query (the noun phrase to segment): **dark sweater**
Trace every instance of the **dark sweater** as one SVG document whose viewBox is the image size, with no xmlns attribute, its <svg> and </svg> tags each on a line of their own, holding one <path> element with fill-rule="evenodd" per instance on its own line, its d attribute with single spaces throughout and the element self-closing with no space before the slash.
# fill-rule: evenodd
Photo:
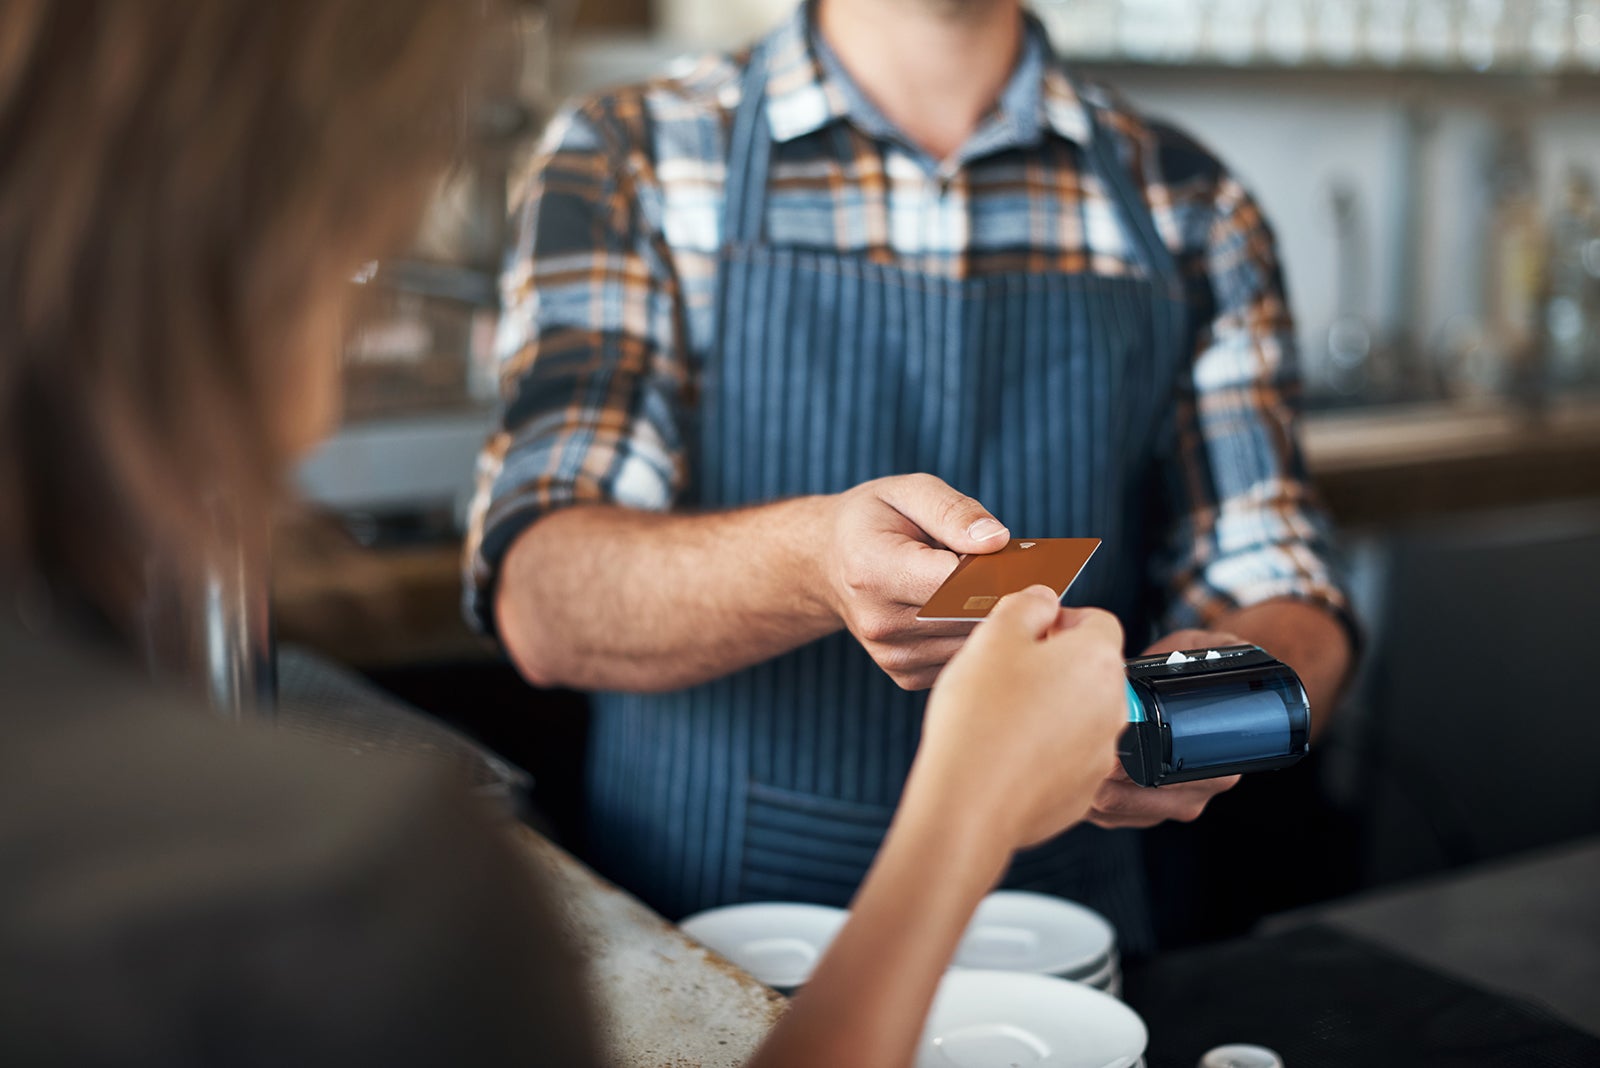
<svg viewBox="0 0 1600 1068">
<path fill-rule="evenodd" d="M 0 1065 L 293 1065 L 498 1064 L 585 1065 L 593 1062 L 573 961 L 560 943 L 530 873 L 486 810 L 442 772 L 402 761 L 353 758 L 263 730 L 235 728 L 148 684 L 124 664 L 82 643 L 0 626 Z"/>
</svg>

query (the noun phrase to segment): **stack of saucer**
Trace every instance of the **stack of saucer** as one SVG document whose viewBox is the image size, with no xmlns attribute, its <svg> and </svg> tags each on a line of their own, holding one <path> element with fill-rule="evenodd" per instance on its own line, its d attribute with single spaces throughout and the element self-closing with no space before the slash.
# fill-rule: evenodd
<svg viewBox="0 0 1600 1068">
<path fill-rule="evenodd" d="M 808 981 L 816 965 L 849 915 L 845 910 L 812 904 L 772 902 L 735 905 L 709 910 L 687 918 L 680 924 L 684 933 L 717 952 L 768 986 L 789 994 Z"/>
<path fill-rule="evenodd" d="M 1138 1015 L 1120 1002 L 1121 975 L 1113 928 L 1100 914 L 1064 899 L 1034 893 L 999 891 L 984 899 L 972 920 L 930 1011 L 916 1059 L 917 1068 L 1001 1068 L 1042 1062 L 1066 1068 L 1142 1068 L 1147 1032 Z M 756 903 L 713 909 L 683 921 L 684 932 L 737 964 L 759 980 L 789 995 L 805 983 L 848 916 L 843 910 L 797 903 Z"/>
<path fill-rule="evenodd" d="M 1008 1068 L 1036 1064 L 1062 1068 L 1142 1068 L 1148 1034 L 1141 1017 L 1117 999 L 1086 986 L 1046 975 L 957 969 L 946 974 L 929 1013 L 915 1063 L 917 1068 Z"/>
<path fill-rule="evenodd" d="M 1120 997 L 1123 984 L 1114 930 L 1105 917 L 1079 904 L 1049 895 L 1019 891 L 998 891 L 983 899 L 953 960 L 956 968 L 1035 973 L 1068 979 Z"/>
</svg>

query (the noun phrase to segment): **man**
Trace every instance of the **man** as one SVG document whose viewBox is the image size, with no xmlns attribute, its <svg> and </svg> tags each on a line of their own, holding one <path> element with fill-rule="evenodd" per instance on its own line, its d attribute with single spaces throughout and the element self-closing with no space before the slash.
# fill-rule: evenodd
<svg viewBox="0 0 1600 1068">
<path fill-rule="evenodd" d="M 743 57 L 709 59 L 687 75 L 590 99 L 557 122 L 525 200 L 516 259 L 507 277 L 503 423 L 484 453 L 469 549 L 469 607 L 532 682 L 597 690 L 588 790 L 596 861 L 669 916 L 751 897 L 847 903 L 884 831 L 916 744 L 924 690 L 967 637 L 962 625 L 917 625 L 914 613 L 965 554 L 998 550 L 1009 536 L 1100 536 L 1106 542 L 1073 599 L 1114 609 L 1135 641 L 1166 630 L 1157 648 L 1254 640 L 1299 669 L 1318 713 L 1327 712 L 1350 660 L 1343 599 L 1326 560 L 1325 522 L 1310 501 L 1294 432 L 1292 333 L 1270 234 L 1254 203 L 1213 157 L 1178 133 L 1149 123 L 1102 89 L 1077 86 L 1015 0 L 816 0 Z M 1232 779 L 1143 791 L 1112 769 L 1095 800 L 1093 823 L 1018 859 L 1008 882 L 1075 897 L 1112 916 L 1130 952 L 1151 947 L 1148 907 L 1133 827 L 1193 817 Z"/>
</svg>

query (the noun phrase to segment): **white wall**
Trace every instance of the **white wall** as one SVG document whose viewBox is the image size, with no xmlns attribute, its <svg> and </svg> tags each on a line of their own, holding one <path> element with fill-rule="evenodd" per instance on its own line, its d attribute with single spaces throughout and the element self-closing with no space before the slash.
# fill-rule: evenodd
<svg viewBox="0 0 1600 1068">
<path fill-rule="evenodd" d="M 1137 74 L 1117 79 L 1118 87 L 1143 108 L 1186 129 L 1220 157 L 1261 202 L 1276 231 L 1307 357 L 1318 351 L 1335 313 L 1336 283 L 1335 227 L 1330 195 L 1337 182 L 1351 187 L 1359 199 L 1366 235 L 1367 274 L 1356 294 L 1357 307 L 1382 334 L 1393 330 L 1404 311 L 1392 245 L 1384 239 L 1400 209 L 1400 189 L 1394 175 L 1404 120 L 1399 110 L 1383 100 L 1353 100 L 1296 90 L 1292 84 L 1267 85 L 1258 77 L 1248 77 L 1244 85 L 1175 86 L 1165 73 L 1157 86 L 1142 85 Z"/>
<path fill-rule="evenodd" d="M 1118 78 L 1119 86 L 1140 105 L 1187 128 L 1225 159 L 1262 201 L 1277 230 L 1308 363 L 1315 364 L 1335 312 L 1335 243 L 1329 193 L 1335 181 L 1352 184 L 1362 202 L 1370 270 L 1362 291 L 1364 310 L 1382 338 L 1408 327 L 1415 341 L 1432 350 L 1480 326 L 1492 198 L 1488 182 L 1494 150 L 1506 125 L 1526 128 L 1545 211 L 1554 209 L 1566 171 L 1575 164 L 1600 174 L 1600 116 L 1588 98 L 1596 90 L 1579 86 L 1582 96 L 1545 95 L 1539 83 L 1465 76 L 1368 79 L 1359 73 L 1325 75 L 1205 72 L 1184 86 L 1178 73 L 1143 74 L 1135 71 Z M 1409 128 L 1415 139 L 1414 193 L 1408 204 L 1404 163 Z M 1408 251 L 1403 238 L 1409 230 L 1414 239 Z"/>
</svg>

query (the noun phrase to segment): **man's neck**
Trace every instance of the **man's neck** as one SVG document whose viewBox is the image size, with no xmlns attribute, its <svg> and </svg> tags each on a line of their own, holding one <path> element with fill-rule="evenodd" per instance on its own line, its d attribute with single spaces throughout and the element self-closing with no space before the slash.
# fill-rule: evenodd
<svg viewBox="0 0 1600 1068">
<path fill-rule="evenodd" d="M 997 101 L 1015 65 L 1022 44 L 1022 23 L 1019 0 L 818 0 L 817 27 L 854 81 L 892 123 L 935 159 L 945 160 L 962 147 Z"/>
</svg>

